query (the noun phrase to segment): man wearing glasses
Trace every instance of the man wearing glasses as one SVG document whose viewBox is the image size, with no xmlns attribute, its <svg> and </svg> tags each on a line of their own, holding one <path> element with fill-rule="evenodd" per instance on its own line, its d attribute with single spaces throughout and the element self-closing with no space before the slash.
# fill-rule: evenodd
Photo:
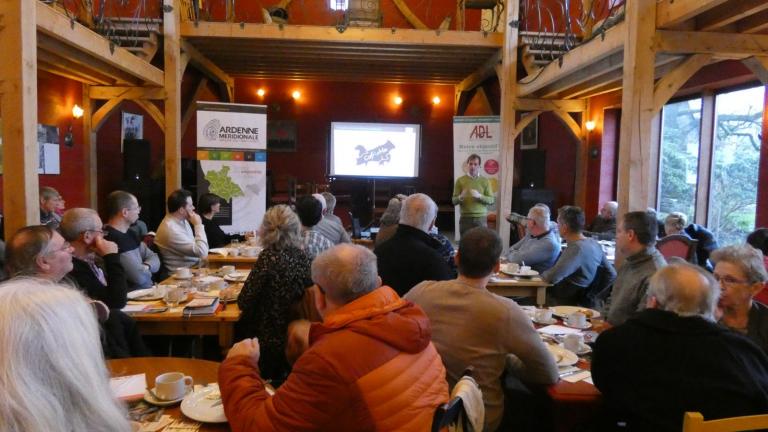
<svg viewBox="0 0 768 432">
<path fill-rule="evenodd" d="M 109 218 L 108 223 L 104 228 L 108 239 L 117 244 L 121 263 L 126 274 L 129 290 L 152 287 L 152 274 L 158 271 L 160 267 L 160 261 L 158 255 L 148 248 L 145 243 L 128 228 L 138 220 L 141 209 L 135 196 L 127 192 L 118 190 L 111 193 L 107 196 L 106 209 Z"/>
<path fill-rule="evenodd" d="M 126 305 L 128 288 L 125 272 L 121 264 L 117 244 L 104 239 L 103 224 L 95 210 L 84 208 L 73 208 L 64 213 L 59 229 L 65 240 L 69 241 L 73 249 L 72 257 L 73 269 L 68 275 L 90 298 L 102 301 L 111 309 L 121 309 Z"/>
</svg>

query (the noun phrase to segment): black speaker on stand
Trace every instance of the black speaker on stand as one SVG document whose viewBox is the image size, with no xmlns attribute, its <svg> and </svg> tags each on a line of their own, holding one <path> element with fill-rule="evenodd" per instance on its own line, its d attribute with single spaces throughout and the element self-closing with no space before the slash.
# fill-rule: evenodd
<svg viewBox="0 0 768 432">
<path fill-rule="evenodd" d="M 128 182 L 134 181 L 137 182 L 148 181 L 150 170 L 151 146 L 149 140 L 139 139 L 126 139 L 123 143 L 123 181 Z"/>
</svg>

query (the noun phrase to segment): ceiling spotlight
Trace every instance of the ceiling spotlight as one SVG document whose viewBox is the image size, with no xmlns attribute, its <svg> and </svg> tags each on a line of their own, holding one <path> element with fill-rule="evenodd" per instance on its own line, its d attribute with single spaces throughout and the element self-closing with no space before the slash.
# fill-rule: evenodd
<svg viewBox="0 0 768 432">
<path fill-rule="evenodd" d="M 403 98 L 399 96 L 395 96 L 393 100 L 396 105 L 401 105 L 403 102 Z"/>
</svg>

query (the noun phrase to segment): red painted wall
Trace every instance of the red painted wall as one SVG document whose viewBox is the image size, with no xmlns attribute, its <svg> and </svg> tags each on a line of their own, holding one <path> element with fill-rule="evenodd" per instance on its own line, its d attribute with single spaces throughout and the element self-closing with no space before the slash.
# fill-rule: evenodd
<svg viewBox="0 0 768 432">
<path fill-rule="evenodd" d="M 52 186 L 61 193 L 68 207 L 83 206 L 87 204 L 85 195 L 84 174 L 85 170 L 83 154 L 83 135 L 82 120 L 72 119 L 72 108 L 74 104 L 82 105 L 82 86 L 79 82 L 53 75 L 43 71 L 38 72 L 38 123 L 46 125 L 53 125 L 59 127 L 61 175 L 39 175 L 39 186 Z M 71 123 L 74 139 L 74 147 L 64 147 L 64 137 Z M 0 176 L 0 203 L 2 195 L 2 176 Z"/>
<path fill-rule="evenodd" d="M 577 152 L 577 141 L 560 119 L 550 113 L 543 113 L 538 117 L 539 142 L 539 149 L 546 151 L 545 175 L 545 187 L 554 191 L 556 199 L 553 211 L 562 206 L 574 203 L 574 189 Z M 517 169 L 521 160 L 519 156 L 520 149 L 515 157 Z"/>
<path fill-rule="evenodd" d="M 297 124 L 297 152 L 281 153 L 275 152 L 269 153 L 267 165 L 274 177 L 289 175 L 294 176 L 301 182 L 327 183 L 327 147 L 331 121 L 402 123 L 417 123 L 422 126 L 420 176 L 413 184 L 420 191 L 431 195 L 437 201 L 446 201 L 450 199 L 452 183 L 452 146 L 453 86 L 440 85 L 363 83 L 273 80 L 261 80 L 237 78 L 235 84 L 235 100 L 240 103 L 263 104 L 268 105 L 268 120 L 295 120 Z M 401 106 L 393 105 L 392 97 L 399 95 L 405 100 Z M 299 101 L 291 100 L 290 93 L 298 89 L 302 95 Z M 256 91 L 263 87 L 267 92 L 263 99 L 258 97 Z M 432 105 L 431 98 L 436 95 L 442 99 L 439 105 Z"/>
</svg>

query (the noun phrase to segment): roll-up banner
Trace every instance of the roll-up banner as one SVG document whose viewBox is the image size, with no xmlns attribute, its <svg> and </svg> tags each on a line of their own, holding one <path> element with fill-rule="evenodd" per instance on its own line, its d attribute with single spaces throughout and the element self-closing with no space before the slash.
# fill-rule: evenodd
<svg viewBox="0 0 768 432">
<path fill-rule="evenodd" d="M 214 219 L 226 233 L 242 233 L 258 229 L 262 221 L 266 207 L 266 145 L 267 141 L 266 120 L 266 106 L 258 105 L 198 102 L 197 107 L 197 157 L 198 197 L 205 193 L 213 193 L 223 198 L 225 202 Z"/>
</svg>

